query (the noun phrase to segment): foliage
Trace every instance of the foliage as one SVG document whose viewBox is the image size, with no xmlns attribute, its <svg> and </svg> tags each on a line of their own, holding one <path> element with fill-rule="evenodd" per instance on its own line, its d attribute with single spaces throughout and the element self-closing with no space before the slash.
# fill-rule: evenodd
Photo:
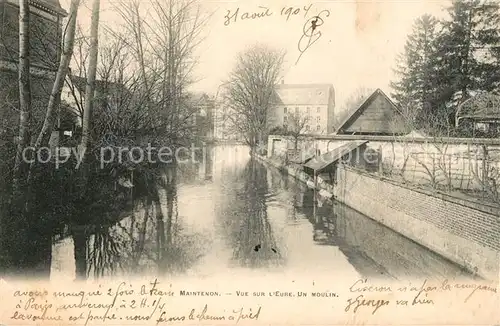
<svg viewBox="0 0 500 326">
<path fill-rule="evenodd" d="M 414 24 L 412 33 L 408 36 L 403 53 L 398 58 L 398 64 L 396 72 L 399 79 L 391 84 L 394 90 L 393 97 L 404 109 L 405 116 L 412 122 L 414 122 L 418 125 L 425 121 L 426 117 L 434 112 L 429 112 L 431 108 L 432 98 L 434 95 L 437 87 L 433 78 L 434 68 L 433 55 L 435 52 L 436 39 L 438 24 L 438 20 L 429 15 L 424 15 L 416 20 Z"/>
<path fill-rule="evenodd" d="M 398 79 L 392 83 L 395 99 L 406 115 L 409 122 L 433 134 L 438 133 L 443 129 L 453 129 L 455 113 L 458 105 L 479 92 L 498 89 L 500 78 L 499 70 L 500 14 L 498 3 L 480 0 L 471 1 L 453 1 L 448 8 L 449 18 L 439 21 L 429 15 L 425 15 L 416 20 L 413 31 L 408 37 L 404 52 L 400 56 L 397 69 Z"/>
<path fill-rule="evenodd" d="M 116 4 L 126 23 L 124 27 L 114 30 L 104 25 L 106 42 L 100 42 L 98 53 L 96 92 L 89 98 L 84 97 L 87 76 L 70 73 L 65 81 L 75 106 L 68 108 L 69 103 L 60 103 L 60 84 L 54 83 L 50 100 L 41 105 L 46 111 L 33 117 L 31 143 L 37 142 L 36 146 L 46 146 L 45 139 L 58 127 L 53 123 L 57 115 L 65 123 L 60 126 L 66 128 L 85 116 L 86 101 L 92 101 L 90 139 L 84 162 L 78 168 L 75 156 L 71 155 L 68 161 L 58 166 L 53 160 L 29 166 L 29 174 L 22 179 L 26 185 L 20 201 L 12 202 L 10 206 L 22 212 L 22 218 L 2 217 L 0 256 L 2 267 L 10 266 L 12 270 L 31 273 L 35 269 L 47 275 L 50 270 L 50 253 L 53 234 L 67 234 L 68 227 L 75 237 L 80 233 L 78 225 L 84 225 L 83 244 L 91 232 L 105 229 L 120 219 L 136 205 L 142 204 L 146 207 L 159 205 L 159 189 L 165 186 L 162 176 L 164 164 L 158 163 L 158 152 L 152 149 L 150 158 L 141 159 L 126 152 L 119 158 L 117 150 L 140 146 L 147 155 L 149 148 L 169 146 L 172 150 L 191 141 L 194 129 L 191 118 L 197 109 L 188 99 L 185 88 L 189 85 L 191 68 L 196 62 L 192 59 L 193 51 L 199 41 L 199 34 L 203 21 L 193 2 L 185 1 L 154 2 L 157 15 L 150 17 L 141 12 L 138 0 Z M 68 57 L 72 55 L 79 72 L 86 72 L 89 42 L 80 31 L 74 53 L 72 47 L 75 36 L 71 31 L 66 34 L 65 49 L 60 64 L 63 81 Z M 115 160 L 102 166 L 100 154 L 103 147 L 114 148 Z M 75 247 L 75 257 L 81 263 L 86 251 Z M 78 0 L 73 0 L 71 21 L 75 22 Z M 81 140 L 78 134 L 62 145 L 74 145 Z M 81 276 L 88 271 L 85 265 L 77 264 L 77 274 Z M 12 138 L 6 138 L 9 151 L 13 154 Z M 13 160 L 2 162 L 2 173 Z M 162 218 L 162 210 L 154 209 L 158 219 Z M 19 239 L 18 246 L 12 246 L 16 240 L 12 235 Z M 19 105 L 17 100 L 12 103 L 14 107 Z M 5 180 L 8 186 L 12 180 Z M 2 190 L 2 203 L 5 198 Z M 50 156 L 55 157 L 55 150 Z"/>
</svg>

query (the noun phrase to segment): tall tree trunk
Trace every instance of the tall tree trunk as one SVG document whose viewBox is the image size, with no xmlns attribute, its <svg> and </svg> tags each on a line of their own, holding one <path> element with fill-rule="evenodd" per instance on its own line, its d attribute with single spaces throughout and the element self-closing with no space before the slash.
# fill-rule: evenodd
<svg viewBox="0 0 500 326">
<path fill-rule="evenodd" d="M 69 19 L 63 45 L 63 49 L 59 66 L 50 96 L 45 117 L 44 123 L 35 143 L 35 147 L 37 148 L 48 143 L 53 126 L 57 109 L 60 103 L 60 97 L 66 76 L 68 72 L 68 68 L 73 54 L 74 43 L 76 27 L 76 22 L 80 0 L 72 0 L 70 6 Z"/>
<path fill-rule="evenodd" d="M 89 61 L 85 98 L 84 115 L 82 125 L 82 132 L 81 149 L 85 150 L 89 144 L 89 137 L 91 126 L 91 121 L 94 96 L 98 54 L 98 32 L 99 22 L 100 0 L 94 0 L 92 9 L 91 28 L 91 36 L 89 56 Z M 85 153 L 85 151 L 81 152 L 79 153 Z"/>
<path fill-rule="evenodd" d="M 23 161 L 23 152 L 26 146 L 29 142 L 29 131 L 31 115 L 31 95 L 30 72 L 30 29 L 29 0 L 21 0 L 19 3 L 19 63 L 18 72 L 19 94 L 19 103 L 20 115 L 17 148 L 13 176 L 13 192 L 15 199 L 19 196 L 22 190 L 21 184 Z"/>
</svg>

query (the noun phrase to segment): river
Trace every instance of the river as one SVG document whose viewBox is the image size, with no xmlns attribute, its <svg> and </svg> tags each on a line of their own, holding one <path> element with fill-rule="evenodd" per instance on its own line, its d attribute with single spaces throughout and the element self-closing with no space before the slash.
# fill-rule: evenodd
<svg viewBox="0 0 500 326">
<path fill-rule="evenodd" d="M 166 184 L 161 193 L 161 216 L 141 207 L 115 225 L 90 237 L 87 252 L 90 279 L 114 276 L 160 276 L 204 278 L 217 277 L 245 278 L 251 275 L 261 275 L 296 276 L 301 275 L 357 278 L 362 277 L 390 279 L 421 278 L 444 278 L 467 277 L 466 273 L 458 266 L 371 219 L 340 203 L 327 201 L 301 183 L 250 157 L 248 149 L 243 146 L 217 146 L 210 151 L 208 164 L 180 165 L 178 169 L 165 171 Z M 51 279 L 75 279 L 75 261 L 72 240 L 67 239 L 55 244 L 52 251 Z"/>
</svg>

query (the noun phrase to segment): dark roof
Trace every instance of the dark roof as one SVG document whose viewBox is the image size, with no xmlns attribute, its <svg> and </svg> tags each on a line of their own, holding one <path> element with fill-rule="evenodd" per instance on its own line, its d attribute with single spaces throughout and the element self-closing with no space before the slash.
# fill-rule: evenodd
<svg viewBox="0 0 500 326">
<path fill-rule="evenodd" d="M 500 96 L 495 94 L 489 93 L 483 93 L 472 97 L 467 100 L 458 106 L 456 114 L 457 120 L 463 118 L 467 118 L 475 120 L 500 120 Z"/>
<path fill-rule="evenodd" d="M 388 100 L 390 104 L 396 107 L 394 103 L 382 90 L 378 88 L 373 93 L 366 97 L 360 99 L 357 105 L 355 105 L 349 110 L 344 113 L 340 118 L 334 127 L 335 127 L 336 131 L 343 129 L 355 119 L 357 115 L 361 114 L 375 99 L 378 95 L 382 95 Z"/>
<path fill-rule="evenodd" d="M 333 89 L 333 85 L 329 84 L 278 84 L 276 87 L 276 92 L 278 99 L 278 103 L 284 105 L 327 105 L 330 100 L 330 90 Z"/>
<path fill-rule="evenodd" d="M 369 141 L 363 141 L 353 141 L 338 147 L 333 150 L 326 153 L 320 156 L 317 156 L 303 166 L 316 171 L 321 170 L 338 160 L 347 154 L 351 152 L 357 148 L 367 143 Z"/>
</svg>

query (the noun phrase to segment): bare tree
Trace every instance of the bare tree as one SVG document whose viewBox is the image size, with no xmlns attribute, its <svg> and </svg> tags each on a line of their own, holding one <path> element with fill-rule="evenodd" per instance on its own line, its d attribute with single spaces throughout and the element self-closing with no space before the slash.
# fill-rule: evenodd
<svg viewBox="0 0 500 326">
<path fill-rule="evenodd" d="M 48 143 L 50 135 L 51 134 L 58 107 L 61 100 L 61 93 L 68 70 L 70 62 L 72 57 L 74 44 L 77 17 L 80 0 L 72 0 L 70 6 L 69 15 L 69 19 L 66 27 L 63 48 L 58 70 L 56 76 L 52 89 L 46 111 L 44 122 L 41 130 L 35 142 L 35 147 L 38 148 Z"/>
<path fill-rule="evenodd" d="M 363 100 L 365 100 L 375 91 L 371 88 L 365 87 L 363 86 L 359 86 L 361 87 L 356 88 L 346 99 L 341 107 L 340 111 L 343 112 L 348 112 L 348 111 L 356 109 L 362 104 Z"/>
<path fill-rule="evenodd" d="M 197 62 L 193 52 L 203 38 L 201 34 L 207 18 L 202 15 L 199 7 L 195 1 L 191 0 L 173 1 L 152 1 L 152 11 L 147 11 L 140 6 L 141 2 L 137 0 L 132 1 L 124 1 L 116 6 L 116 9 L 124 20 L 127 35 L 122 37 L 126 39 L 139 71 L 136 75 L 140 76 L 141 83 L 144 91 L 150 93 L 151 102 L 148 106 L 156 108 L 161 117 L 157 122 L 156 128 L 168 131 L 168 137 L 173 143 L 177 143 L 188 136 L 190 129 L 189 121 L 195 112 L 194 108 L 189 105 L 186 89 L 192 81 L 192 71 Z"/>
<path fill-rule="evenodd" d="M 253 148 L 257 145 L 264 143 L 267 130 L 267 119 L 269 111 L 276 103 L 275 87 L 281 72 L 285 53 L 283 51 L 274 49 L 261 45 L 254 45 L 253 47 L 239 54 L 236 65 L 232 71 L 227 82 L 224 87 L 224 99 L 231 113 L 227 115 L 228 121 L 228 129 L 242 136 L 245 140 L 247 144 Z"/>
<path fill-rule="evenodd" d="M 29 142 L 29 132 L 31 113 L 31 95 L 30 72 L 30 41 L 29 0 L 21 0 L 19 3 L 19 63 L 18 72 L 19 94 L 19 101 L 20 115 L 18 139 L 14 169 L 13 186 L 13 192 L 16 197 L 21 190 L 21 171 L 23 164 L 23 152 L 26 146 Z"/>
<path fill-rule="evenodd" d="M 306 130 L 306 126 L 310 123 L 310 116 L 305 114 L 301 114 L 297 112 L 298 113 L 289 113 L 287 116 L 288 124 L 286 128 L 288 135 L 292 136 L 294 141 L 294 150 L 297 151 L 299 137 L 304 134 Z"/>
<path fill-rule="evenodd" d="M 487 145 L 478 145 L 477 138 L 470 138 L 458 152 L 456 145 L 451 138 L 456 134 L 453 126 L 449 124 L 445 116 L 431 115 L 416 122 L 414 110 L 401 104 L 398 108 L 408 130 L 413 132 L 403 137 L 395 136 L 393 144 L 392 162 L 384 162 L 386 171 L 396 177 L 400 177 L 407 182 L 422 184 L 427 184 L 430 188 L 450 192 L 460 191 L 471 194 L 480 190 L 484 199 L 498 203 L 500 178 L 498 157 L 491 155 Z M 394 149 L 394 143 L 402 146 L 403 164 L 396 167 L 397 155 Z M 425 141 L 415 139 L 425 137 Z"/>
<path fill-rule="evenodd" d="M 84 154 L 89 143 L 89 131 L 91 123 L 92 112 L 94 96 L 96 78 L 98 54 L 98 38 L 99 22 L 100 0 L 94 0 L 92 9 L 91 28 L 91 39 L 89 57 L 89 63 L 87 77 L 87 81 L 85 93 L 85 105 L 83 114 L 82 129 L 82 137 L 80 147 L 80 153 Z"/>
</svg>

